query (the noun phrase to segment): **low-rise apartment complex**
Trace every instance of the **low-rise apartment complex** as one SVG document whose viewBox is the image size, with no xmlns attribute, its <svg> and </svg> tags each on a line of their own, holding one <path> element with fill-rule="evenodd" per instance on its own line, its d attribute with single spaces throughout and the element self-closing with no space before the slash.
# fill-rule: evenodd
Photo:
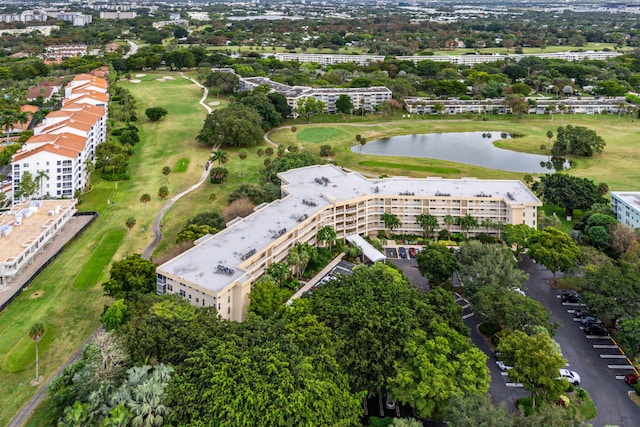
<svg viewBox="0 0 640 427">
<path fill-rule="evenodd" d="M 407 97 L 404 102 L 406 111 L 412 114 L 463 114 L 467 113 L 480 114 L 507 114 L 512 113 L 512 109 L 503 98 L 476 100 L 444 99 L 435 99 L 420 97 Z M 626 113 L 633 105 L 627 102 L 625 97 L 595 98 L 577 98 L 573 97 L 559 100 L 545 99 L 536 99 L 529 109 L 528 114 L 537 114 L 558 113 L 562 110 L 568 114 L 613 114 Z"/>
<path fill-rule="evenodd" d="M 55 236 L 76 212 L 76 200 L 35 200 L 14 205 L 11 210 L 0 214 L 0 289 L 8 284 L 32 258 L 39 251 Z"/>
<path fill-rule="evenodd" d="M 536 57 L 546 59 L 558 59 L 570 61 L 582 61 L 586 59 L 593 60 L 606 60 L 623 54 L 622 53 L 609 51 L 583 51 L 581 52 L 561 52 L 530 54 L 480 54 L 458 55 L 404 56 L 395 56 L 396 59 L 404 61 L 411 61 L 415 63 L 426 60 L 437 62 L 447 62 L 453 64 L 472 66 L 478 64 L 508 60 L 512 60 L 517 62 L 524 58 L 531 57 Z M 326 66 L 341 63 L 356 63 L 360 65 L 366 65 L 372 62 L 379 61 L 384 61 L 385 57 L 381 55 L 365 55 L 331 54 L 285 53 L 276 53 L 274 54 L 267 54 L 264 56 L 272 56 L 281 61 L 292 61 L 313 63 L 317 63 Z"/>
<path fill-rule="evenodd" d="M 34 134 L 12 158 L 13 199 L 15 203 L 22 201 L 23 195 L 20 191 L 21 178 L 28 171 L 37 182 L 36 192 L 30 196 L 37 198 L 72 198 L 77 190 L 83 190 L 88 179 L 87 164 L 94 161 L 95 147 L 107 139 L 108 96 L 106 79 L 88 74 L 82 74 L 75 77 L 65 89 L 65 98 L 61 109 L 48 114 L 40 124 L 33 128 Z"/>
<path fill-rule="evenodd" d="M 385 87 L 353 88 L 314 88 L 303 86 L 293 86 L 271 81 L 269 78 L 263 77 L 240 78 L 240 90 L 252 90 L 258 86 L 263 85 L 269 86 L 272 90 L 281 94 L 287 99 L 288 105 L 292 108 L 294 117 L 296 114 L 295 110 L 299 101 L 311 97 L 324 102 L 326 106 L 325 113 L 336 113 L 336 102 L 341 95 L 348 95 L 355 109 L 362 108 L 368 112 L 373 112 L 376 106 L 392 98 L 392 94 L 391 90 Z"/>
<path fill-rule="evenodd" d="M 253 214 L 229 224 L 228 228 L 215 235 L 199 239 L 194 247 L 157 268 L 157 291 L 161 294 L 177 294 L 189 300 L 192 305 L 215 307 L 222 318 L 243 321 L 248 305 L 248 297 L 252 284 L 259 279 L 269 265 L 285 260 L 291 247 L 300 241 L 315 244 L 318 230 L 324 226 L 333 226 L 339 238 L 356 234 L 361 236 L 374 235 L 385 228 L 381 215 L 386 212 L 396 214 L 403 224 L 394 232 L 408 234 L 421 234 L 422 230 L 416 220 L 418 215 L 427 213 L 437 217 L 441 227 L 453 232 L 461 231 L 457 225 L 444 225 L 445 216 L 461 217 L 469 214 L 481 221 L 488 218 L 497 224 L 525 224 L 536 227 L 537 208 L 542 203 L 521 181 L 429 178 L 421 179 L 399 177 L 383 179 L 368 179 L 357 173 L 348 173 L 333 165 L 323 165 L 290 170 L 281 174 L 283 198 L 258 208 Z M 470 230 L 470 236 L 479 233 L 497 234 L 497 228 Z"/>
<path fill-rule="evenodd" d="M 640 192 L 611 192 L 611 208 L 619 222 L 627 225 L 633 228 L 640 228 Z"/>
</svg>

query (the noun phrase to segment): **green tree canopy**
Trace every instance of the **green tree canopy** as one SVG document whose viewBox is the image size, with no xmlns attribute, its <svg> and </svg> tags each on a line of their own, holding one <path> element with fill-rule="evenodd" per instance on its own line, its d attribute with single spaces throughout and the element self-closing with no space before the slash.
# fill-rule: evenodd
<svg viewBox="0 0 640 427">
<path fill-rule="evenodd" d="M 521 331 L 512 331 L 514 332 L 503 333 L 498 346 L 498 350 L 503 353 L 505 362 L 514 368 L 508 371 L 509 379 L 514 382 L 522 383 L 524 388 L 532 394 L 534 407 L 537 400 L 551 401 L 557 397 L 562 387 L 562 382 L 557 379 L 559 370 L 566 364 L 566 360 L 558 353 L 552 339 L 548 334 L 542 333 L 531 336 Z"/>
<path fill-rule="evenodd" d="M 276 109 L 274 105 L 265 93 L 255 91 L 250 94 L 243 97 L 240 101 L 242 104 L 256 111 L 262 119 L 261 123 L 261 127 L 263 131 L 267 130 L 280 125 L 283 119 L 281 114 Z"/>
<path fill-rule="evenodd" d="M 173 407 L 170 422 L 175 425 L 187 425 L 196 420 L 205 420 L 212 425 L 257 426 L 304 425 L 332 425 L 359 426 L 363 394 L 350 393 L 346 374 L 341 370 L 334 357 L 336 342 L 329 329 L 310 315 L 293 313 L 279 321 L 267 322 L 257 319 L 249 319 L 239 328 L 232 324 L 220 324 L 223 334 L 215 334 L 194 352 L 177 368 L 176 377 L 169 387 L 169 405 Z"/>
<path fill-rule="evenodd" d="M 546 266 L 553 274 L 555 278 L 557 271 L 565 272 L 575 267 L 580 255 L 580 251 L 575 243 L 567 233 L 551 227 L 549 227 L 544 230 L 537 233 L 531 238 L 531 243 L 529 249 L 529 255 L 536 261 Z"/>
<path fill-rule="evenodd" d="M 558 156 L 570 154 L 587 157 L 591 157 L 595 153 L 601 153 L 606 145 L 605 141 L 594 131 L 585 127 L 568 125 L 565 127 L 559 127 L 557 130 L 557 138 L 551 150 L 552 154 Z"/>
<path fill-rule="evenodd" d="M 430 284 L 441 284 L 449 279 L 458 266 L 458 262 L 450 249 L 443 245 L 437 244 L 429 244 L 417 253 L 416 258 L 419 270 L 421 274 L 429 279 Z"/>
<path fill-rule="evenodd" d="M 150 121 L 157 121 L 159 120 L 168 114 L 167 110 L 161 107 L 150 107 L 152 108 L 147 108 L 145 111 L 145 115 L 147 116 Z"/>
<path fill-rule="evenodd" d="M 110 274 L 110 280 L 103 284 L 105 295 L 118 299 L 132 300 L 142 294 L 155 292 L 156 284 L 156 265 L 152 262 L 141 257 L 141 254 L 134 254 L 119 261 L 113 263 Z"/>
<path fill-rule="evenodd" d="M 197 142 L 211 146 L 251 146 L 255 145 L 262 140 L 263 135 L 262 126 L 262 117 L 254 110 L 242 104 L 235 103 L 226 108 L 214 111 L 208 115 L 202 128 L 196 138 Z"/>
<path fill-rule="evenodd" d="M 396 375 L 390 381 L 390 389 L 396 399 L 413 407 L 421 417 L 428 417 L 443 409 L 449 399 L 456 395 L 477 396 L 483 395 L 488 391 L 490 378 L 486 364 L 487 356 L 472 344 L 469 338 L 452 329 L 446 324 L 435 322 L 429 326 L 433 334 L 423 330 L 415 330 L 404 345 L 404 357 L 395 363 Z"/>
<path fill-rule="evenodd" d="M 544 199 L 545 203 L 558 205 L 566 210 L 567 216 L 572 216 L 574 209 L 587 209 L 596 204 L 606 203 L 597 186 L 593 181 L 586 178 L 576 177 L 562 173 L 557 173 L 553 174 L 547 174 L 540 177 L 540 181 L 534 183 L 532 187 L 535 192 Z"/>
</svg>

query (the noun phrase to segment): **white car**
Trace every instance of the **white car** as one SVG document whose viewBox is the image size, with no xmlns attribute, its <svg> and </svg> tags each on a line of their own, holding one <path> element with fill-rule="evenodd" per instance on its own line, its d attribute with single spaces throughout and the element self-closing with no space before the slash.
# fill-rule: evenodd
<svg viewBox="0 0 640 427">
<path fill-rule="evenodd" d="M 513 369 L 513 367 L 506 365 L 503 361 L 499 360 L 500 361 L 496 361 L 496 363 L 499 369 L 504 372 L 509 370 Z"/>
<path fill-rule="evenodd" d="M 560 369 L 559 371 L 560 377 L 557 379 L 564 379 L 568 381 L 570 383 L 574 385 L 580 385 L 581 379 L 579 375 L 579 374 L 574 371 L 571 371 L 567 369 Z"/>
</svg>

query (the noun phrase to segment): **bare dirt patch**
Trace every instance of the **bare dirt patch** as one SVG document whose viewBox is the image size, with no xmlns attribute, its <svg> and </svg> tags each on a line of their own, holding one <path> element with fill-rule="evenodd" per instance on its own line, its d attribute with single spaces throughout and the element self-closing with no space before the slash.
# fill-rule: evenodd
<svg viewBox="0 0 640 427">
<path fill-rule="evenodd" d="M 40 298 L 43 294 L 45 292 L 41 291 L 37 291 L 32 294 L 31 294 L 29 298 L 31 299 L 35 299 Z"/>
</svg>

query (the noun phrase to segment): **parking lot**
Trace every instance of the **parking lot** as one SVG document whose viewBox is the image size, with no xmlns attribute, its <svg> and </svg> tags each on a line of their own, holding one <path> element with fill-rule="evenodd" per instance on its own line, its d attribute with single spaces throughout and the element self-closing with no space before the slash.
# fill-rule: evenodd
<svg viewBox="0 0 640 427">
<path fill-rule="evenodd" d="M 525 255 L 519 266 L 529 274 L 526 291 L 527 295 L 539 301 L 550 310 L 552 321 L 561 324 L 554 339 L 560 344 L 564 356 L 568 361 L 568 368 L 579 373 L 582 380 L 581 386 L 589 392 L 598 410 L 598 416 L 591 421 L 594 427 L 613 425 L 621 427 L 640 426 L 640 408 L 631 401 L 628 394 L 632 389 L 623 382 L 624 375 L 634 372 L 629 360 L 623 354 L 613 339 L 609 335 L 604 336 L 585 334 L 579 322 L 575 320 L 575 311 L 582 307 L 580 303 L 562 302 L 560 298 L 561 291 L 548 287 L 547 280 L 553 276 L 546 268 L 533 262 Z"/>
</svg>

